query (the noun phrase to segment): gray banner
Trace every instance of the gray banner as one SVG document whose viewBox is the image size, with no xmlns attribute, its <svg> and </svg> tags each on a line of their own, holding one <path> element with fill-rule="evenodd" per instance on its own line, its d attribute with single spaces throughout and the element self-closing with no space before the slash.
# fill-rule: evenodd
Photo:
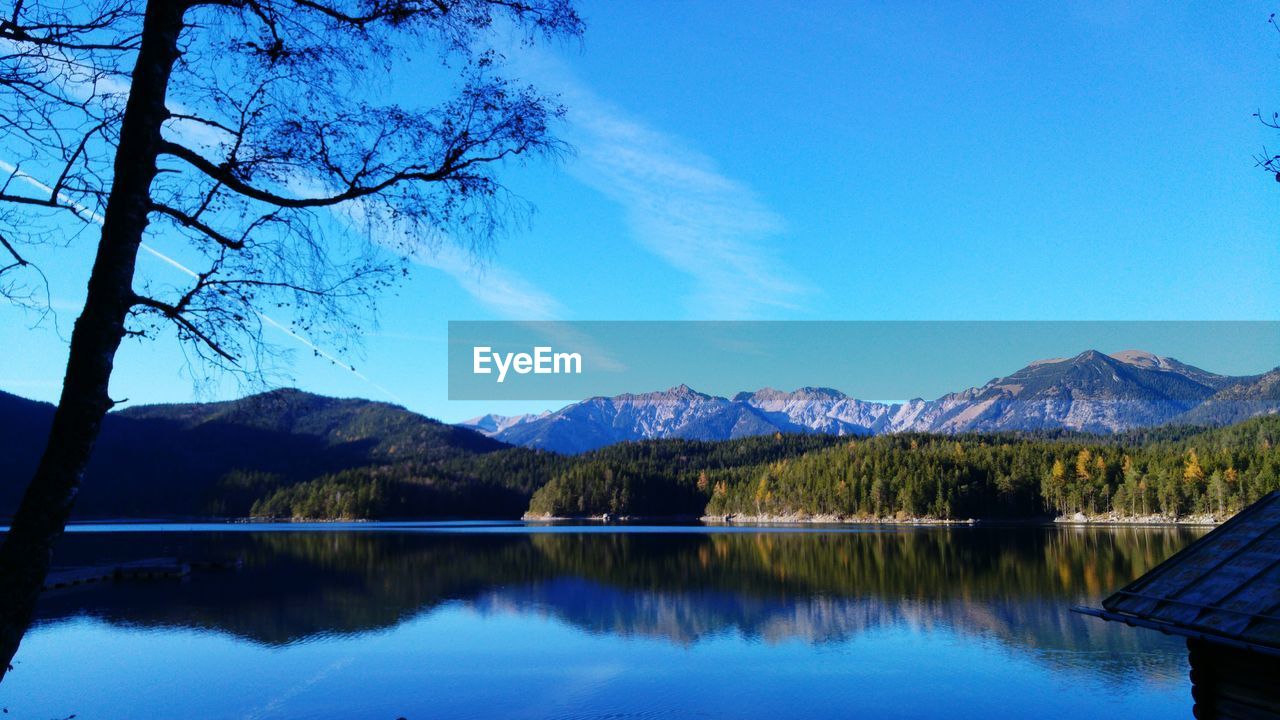
<svg viewBox="0 0 1280 720">
<path fill-rule="evenodd" d="M 930 399 L 1007 375 L 1037 360 L 1071 357 L 1092 349 L 1108 355 L 1135 349 L 1225 375 L 1259 374 L 1280 365 L 1280 321 L 1095 322 L 875 321 L 587 321 L 559 322 L 451 321 L 448 328 L 449 400 L 580 400 L 592 396 L 651 391 L 686 384 L 702 392 L 720 395 L 769 387 L 786 390 L 807 386 L 830 387 L 864 400 Z"/>
</svg>

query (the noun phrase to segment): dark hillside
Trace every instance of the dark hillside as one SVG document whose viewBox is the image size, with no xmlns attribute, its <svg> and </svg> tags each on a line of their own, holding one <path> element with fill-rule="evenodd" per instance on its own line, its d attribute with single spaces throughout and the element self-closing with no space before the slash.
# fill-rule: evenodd
<svg viewBox="0 0 1280 720">
<path fill-rule="evenodd" d="M 353 468 L 411 460 L 421 468 L 508 447 L 478 433 L 438 422 L 387 403 L 329 398 L 294 390 L 279 390 L 230 402 L 140 406 L 107 415 L 76 506 L 77 517 L 145 517 L 248 513 L 252 501 L 270 489 Z M 0 450 L 7 461 L 0 479 L 0 516 L 11 515 L 37 463 L 54 407 L 0 393 L 0 426 L 9 429 L 0 435 Z"/>
</svg>

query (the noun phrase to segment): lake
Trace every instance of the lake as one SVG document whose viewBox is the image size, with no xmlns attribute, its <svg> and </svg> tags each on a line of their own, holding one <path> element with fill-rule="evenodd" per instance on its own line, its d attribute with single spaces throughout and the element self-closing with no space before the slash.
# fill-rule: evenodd
<svg viewBox="0 0 1280 720">
<path fill-rule="evenodd" d="M 0 693 L 7 718 L 358 718 L 607 718 L 1031 717 L 1042 718 L 1189 718 L 1192 704 L 1184 644 L 1179 640 L 1070 613 L 1071 605 L 1093 604 L 1205 532 L 1186 528 L 933 527 L 743 528 L 632 526 L 540 526 L 509 522 L 333 525 L 79 525 L 63 539 L 55 564 L 69 566 L 168 556 L 200 560 L 243 559 L 241 569 L 193 571 L 187 578 L 98 585 L 48 592 Z"/>
</svg>

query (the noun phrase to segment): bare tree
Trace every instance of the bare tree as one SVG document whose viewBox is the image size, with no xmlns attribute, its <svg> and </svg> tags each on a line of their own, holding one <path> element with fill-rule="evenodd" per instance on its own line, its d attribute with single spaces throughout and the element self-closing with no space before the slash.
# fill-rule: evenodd
<svg viewBox="0 0 1280 720">
<path fill-rule="evenodd" d="M 1275 181 L 1280 183 L 1280 155 L 1270 153 L 1264 148 L 1262 152 L 1255 157 L 1258 167 L 1274 177 Z M 1280 112 L 1272 112 L 1269 117 L 1263 115 L 1262 110 L 1254 114 L 1263 124 L 1274 130 L 1280 130 Z M 1276 32 L 1280 34 L 1280 24 L 1276 23 L 1276 13 L 1271 13 L 1268 18 L 1268 22 Z"/>
<path fill-rule="evenodd" d="M 117 349 L 126 336 L 148 337 L 168 327 L 202 360 L 235 372 L 253 372 L 259 365 L 263 325 L 280 316 L 311 336 L 339 345 L 355 331 L 367 302 L 402 269 L 387 245 L 458 240 L 480 246 L 519 208 L 494 175 L 503 160 L 559 153 L 563 148 L 548 127 L 562 111 L 553 100 L 502 77 L 503 59 L 491 46 L 500 29 L 525 40 L 579 36 L 583 24 L 568 0 L 95 0 L 43 3 L 15 0 L 0 26 L 0 144 L 11 157 L 0 158 L 0 275 L 31 271 L 24 245 L 99 235 L 84 308 L 73 328 L 64 383 L 46 448 L 0 551 L 0 679 L 19 645 L 70 512 L 104 415 L 113 405 L 108 386 Z M 181 238 L 183 283 L 136 283 L 137 254 L 151 242 L 174 243 Z M 411 61 L 414 44 L 435 47 L 439 56 L 392 77 L 401 87 L 376 82 Z M 444 103 L 381 100 L 389 93 L 406 96 L 429 89 L 448 91 Z M 0 286 L 20 300 L 23 280 Z"/>
</svg>

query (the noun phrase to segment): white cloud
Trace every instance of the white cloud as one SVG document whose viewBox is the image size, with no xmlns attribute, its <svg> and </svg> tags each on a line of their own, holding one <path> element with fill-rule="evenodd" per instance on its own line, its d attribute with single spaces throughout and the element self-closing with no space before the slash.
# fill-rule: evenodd
<svg viewBox="0 0 1280 720">
<path fill-rule="evenodd" d="M 763 204 L 751 188 L 717 170 L 713 161 L 702 153 L 681 146 L 674 138 L 636 121 L 577 82 L 563 64 L 544 55 L 530 55 L 522 67 L 549 91 L 558 91 L 568 110 L 569 138 L 579 152 L 568 168 L 575 177 L 620 204 L 637 242 L 692 280 L 688 304 L 694 316 L 721 319 L 765 317 L 775 308 L 795 309 L 799 297 L 811 292 L 778 257 L 773 244 L 787 229 L 783 218 Z"/>
<path fill-rule="evenodd" d="M 520 275 L 472 253 L 439 232 L 428 230 L 425 236 L 409 223 L 392 220 L 368 223 L 369 212 L 385 214 L 385 210 L 373 208 L 370 203 L 355 201 L 332 209 L 335 218 L 348 224 L 348 232 L 368 232 L 371 242 L 418 265 L 435 269 L 449 276 L 472 298 L 505 319 L 530 320 L 553 320 L 563 315 L 564 309 L 555 298 Z M 291 186 L 296 192 L 305 193 L 314 189 L 297 180 Z"/>
<path fill-rule="evenodd" d="M 413 253 L 410 259 L 419 264 L 436 269 L 448 275 L 471 297 L 497 314 L 509 319 L 532 320 L 550 320 L 562 316 L 563 308 L 553 297 L 518 274 L 490 262 L 479 263 L 469 253 L 455 245 L 446 243 L 433 250 L 423 250 Z"/>
</svg>

